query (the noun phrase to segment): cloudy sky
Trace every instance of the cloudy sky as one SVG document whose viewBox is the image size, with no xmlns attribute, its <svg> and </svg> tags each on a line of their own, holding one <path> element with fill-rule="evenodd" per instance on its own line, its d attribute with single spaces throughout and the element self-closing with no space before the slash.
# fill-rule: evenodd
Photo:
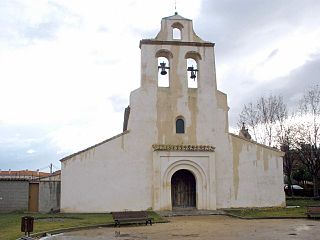
<svg viewBox="0 0 320 240">
<path fill-rule="evenodd" d="M 172 15 L 174 11 L 174 0 L 124 0 L 120 1 L 86 0 L 0 0 L 0 169 L 44 169 L 50 162 L 59 167 L 59 161 L 62 157 L 106 139 L 122 131 L 123 111 L 128 104 L 128 98 L 131 91 L 139 87 L 140 78 L 140 57 L 139 40 L 143 38 L 154 38 L 159 31 L 161 18 Z M 196 33 L 204 40 L 215 42 L 218 88 L 228 94 L 230 124 L 234 127 L 243 104 L 263 95 L 274 94 L 282 94 L 289 105 L 293 107 L 306 89 L 320 82 L 320 0 L 314 0 L 181 0 L 177 0 L 177 9 L 180 15 L 193 20 Z"/>
</svg>

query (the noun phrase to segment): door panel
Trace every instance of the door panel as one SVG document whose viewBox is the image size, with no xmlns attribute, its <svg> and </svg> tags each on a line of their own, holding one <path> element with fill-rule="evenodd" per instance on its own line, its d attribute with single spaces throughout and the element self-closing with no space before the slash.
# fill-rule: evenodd
<svg viewBox="0 0 320 240">
<path fill-rule="evenodd" d="M 190 171 L 184 170 L 178 170 L 172 177 L 171 182 L 172 204 L 173 208 L 192 208 L 196 207 L 196 183 L 195 179 L 193 175 Z"/>
<path fill-rule="evenodd" d="M 29 183 L 29 198 L 28 211 L 31 212 L 38 212 L 39 196 L 39 184 L 37 183 Z"/>
</svg>

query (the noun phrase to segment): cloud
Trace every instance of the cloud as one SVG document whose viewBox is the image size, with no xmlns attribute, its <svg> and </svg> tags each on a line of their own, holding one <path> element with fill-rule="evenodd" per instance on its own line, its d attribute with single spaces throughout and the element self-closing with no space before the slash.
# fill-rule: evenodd
<svg viewBox="0 0 320 240">
<path fill-rule="evenodd" d="M 0 140 L 0 165 L 2 170 L 11 169 L 32 169 L 34 170 L 40 167 L 46 166 L 47 164 L 51 162 L 59 165 L 58 159 L 63 156 L 61 154 L 57 154 L 57 148 L 50 143 L 50 139 L 47 138 L 45 134 L 52 127 L 46 126 L 33 125 L 23 126 L 2 123 L 0 126 L 0 133 L 1 131 Z"/>
<path fill-rule="evenodd" d="M 161 18 L 174 13 L 174 1 L 166 0 L 161 2 L 146 0 L 107 1 L 97 0 L 90 1 L 74 0 L 15 1 L 3 0 L 0 4 L 0 85 L 0 113 L 0 165 L 9 168 L 38 168 L 52 161 L 56 161 L 64 156 L 87 147 L 121 132 L 123 117 L 123 108 L 128 105 L 130 91 L 139 87 L 140 79 L 140 51 L 138 46 L 140 38 L 154 38 L 159 31 Z M 177 2 L 178 11 L 181 15 L 194 20 L 195 31 L 201 38 L 215 43 L 218 88 L 227 93 L 230 107 L 230 121 L 234 122 L 243 103 L 267 92 L 281 92 L 290 99 L 297 99 L 303 87 L 316 81 L 315 73 L 319 75 L 319 46 L 320 4 L 318 0 L 301 1 L 297 0 L 260 1 L 252 0 L 234 1 L 182 0 Z M 26 153 L 31 149 L 35 151 L 31 154 Z"/>
<path fill-rule="evenodd" d="M 303 65 L 295 69 L 285 76 L 272 79 L 271 81 L 254 84 L 249 90 L 241 92 L 241 97 L 237 97 L 235 105 L 233 101 L 231 103 L 233 107 L 229 112 L 230 117 L 233 125 L 235 125 L 239 117 L 239 114 L 244 104 L 251 102 L 255 102 L 259 97 L 263 96 L 267 96 L 270 94 L 283 96 L 284 100 L 288 107 L 290 111 L 295 111 L 302 96 L 305 90 L 313 87 L 319 83 L 320 79 L 320 54 L 314 55 Z M 244 86 L 239 86 L 243 89 L 245 89 Z"/>
<path fill-rule="evenodd" d="M 28 154 L 32 154 L 36 152 L 34 149 L 30 149 L 25 152 Z"/>
<path fill-rule="evenodd" d="M 280 49 L 274 49 L 269 55 L 266 60 L 266 61 L 270 60 L 278 54 L 279 50 Z"/>
<path fill-rule="evenodd" d="M 113 95 L 109 98 L 112 104 L 113 108 L 113 110 L 116 112 L 124 112 L 125 107 L 127 107 L 129 105 L 128 98 L 125 98 L 119 95 Z"/>
<path fill-rule="evenodd" d="M 77 26 L 81 20 L 78 16 L 72 14 L 64 7 L 62 5 L 55 2 L 46 0 L 35 3 L 31 1 L 13 1 L 5 0 L 0 2 L 0 27 L 1 31 L 0 36 L 0 45 L 19 46 L 23 46 L 34 43 L 33 41 L 42 39 L 46 40 L 50 40 L 56 37 L 59 30 L 63 27 Z"/>
<path fill-rule="evenodd" d="M 231 0 L 216 2 L 206 0 L 202 2 L 201 13 L 196 21 L 196 28 L 198 35 L 205 39 L 216 43 L 215 47 L 218 88 L 228 94 L 228 101 L 230 108 L 229 115 L 231 125 L 235 126 L 238 116 L 243 104 L 249 101 L 253 101 L 258 97 L 272 92 L 277 93 L 281 91 L 285 93 L 290 92 L 296 96 L 303 90 L 295 85 L 305 86 L 304 79 L 309 79 L 310 75 L 317 74 L 316 67 L 311 72 L 307 73 L 308 67 L 314 64 L 320 68 L 313 56 L 320 53 L 320 29 L 316 26 L 320 26 L 320 2 L 315 0 L 311 1 L 288 0 L 268 1 L 256 1 L 252 0 L 236 1 Z M 299 73 L 305 76 L 293 79 Z"/>
<path fill-rule="evenodd" d="M 107 108 L 101 108 L 100 111 L 94 111 L 93 114 L 89 120 L 85 122 L 80 122 L 78 121 L 71 124 L 66 124 L 48 133 L 47 137 L 50 141 L 49 145 L 56 146 L 57 152 L 61 156 L 66 156 L 74 152 L 76 152 L 102 141 L 122 132 L 123 112 L 114 112 L 111 105 Z"/>
<path fill-rule="evenodd" d="M 196 21 L 199 35 L 206 39 L 216 42 L 216 46 L 217 62 L 233 64 L 238 63 L 245 59 L 245 64 L 256 63 L 265 58 L 269 53 L 275 49 L 283 50 L 279 47 L 286 47 L 293 53 L 298 51 L 300 56 L 301 50 L 307 54 L 309 49 L 315 50 L 319 48 L 319 30 L 320 16 L 316 13 L 320 11 L 320 3 L 317 1 L 310 1 L 306 2 L 297 0 L 255 1 L 251 0 L 237 1 L 226 1 L 214 2 L 206 0 L 202 3 L 201 14 Z"/>
</svg>

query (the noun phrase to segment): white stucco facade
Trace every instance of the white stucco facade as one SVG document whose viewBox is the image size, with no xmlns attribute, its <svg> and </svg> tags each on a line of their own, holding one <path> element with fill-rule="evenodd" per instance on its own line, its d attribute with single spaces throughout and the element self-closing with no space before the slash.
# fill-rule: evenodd
<svg viewBox="0 0 320 240">
<path fill-rule="evenodd" d="M 217 90 L 215 74 L 214 44 L 200 39 L 193 31 L 192 21 L 176 15 L 162 19 L 160 32 L 155 39 L 145 39 L 140 41 L 141 55 L 141 86 L 130 94 L 130 114 L 127 114 L 126 131 L 112 138 L 61 160 L 62 165 L 61 212 L 102 212 L 128 210 L 172 210 L 173 205 L 184 201 L 181 196 L 188 196 L 189 192 L 180 196 L 172 182 L 174 174 L 185 169 L 196 179 L 193 187 L 182 184 L 187 189 L 194 189 L 195 202 L 193 208 L 214 210 L 219 208 L 281 206 L 285 204 L 283 185 L 282 152 L 256 143 L 228 132 L 228 107 L 226 94 Z M 166 69 L 169 77 L 169 87 L 158 87 L 158 57 L 164 57 L 168 59 L 170 69 Z M 197 88 L 188 88 L 187 71 L 187 58 L 193 58 L 197 64 Z M 182 119 L 184 123 L 184 133 L 177 133 L 176 124 L 177 119 Z M 172 31 L 174 27 L 181 30 L 181 39 L 173 39 Z M 172 194 L 179 197 L 174 202 Z M 184 181 L 182 177 L 178 182 Z"/>
</svg>

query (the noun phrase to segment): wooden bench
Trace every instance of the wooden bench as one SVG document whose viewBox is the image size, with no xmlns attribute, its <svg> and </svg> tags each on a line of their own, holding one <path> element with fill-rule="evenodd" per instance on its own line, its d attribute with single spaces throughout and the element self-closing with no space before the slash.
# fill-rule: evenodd
<svg viewBox="0 0 320 240">
<path fill-rule="evenodd" d="M 307 210 L 306 214 L 309 218 L 313 218 L 320 217 L 320 206 L 307 206 Z"/>
<path fill-rule="evenodd" d="M 120 227 L 120 223 L 125 222 L 132 223 L 141 222 L 145 222 L 146 225 L 148 225 L 148 222 L 151 226 L 152 224 L 152 218 L 149 218 L 147 211 L 125 211 L 123 212 L 112 212 L 112 216 L 115 223 L 114 227 Z"/>
</svg>

